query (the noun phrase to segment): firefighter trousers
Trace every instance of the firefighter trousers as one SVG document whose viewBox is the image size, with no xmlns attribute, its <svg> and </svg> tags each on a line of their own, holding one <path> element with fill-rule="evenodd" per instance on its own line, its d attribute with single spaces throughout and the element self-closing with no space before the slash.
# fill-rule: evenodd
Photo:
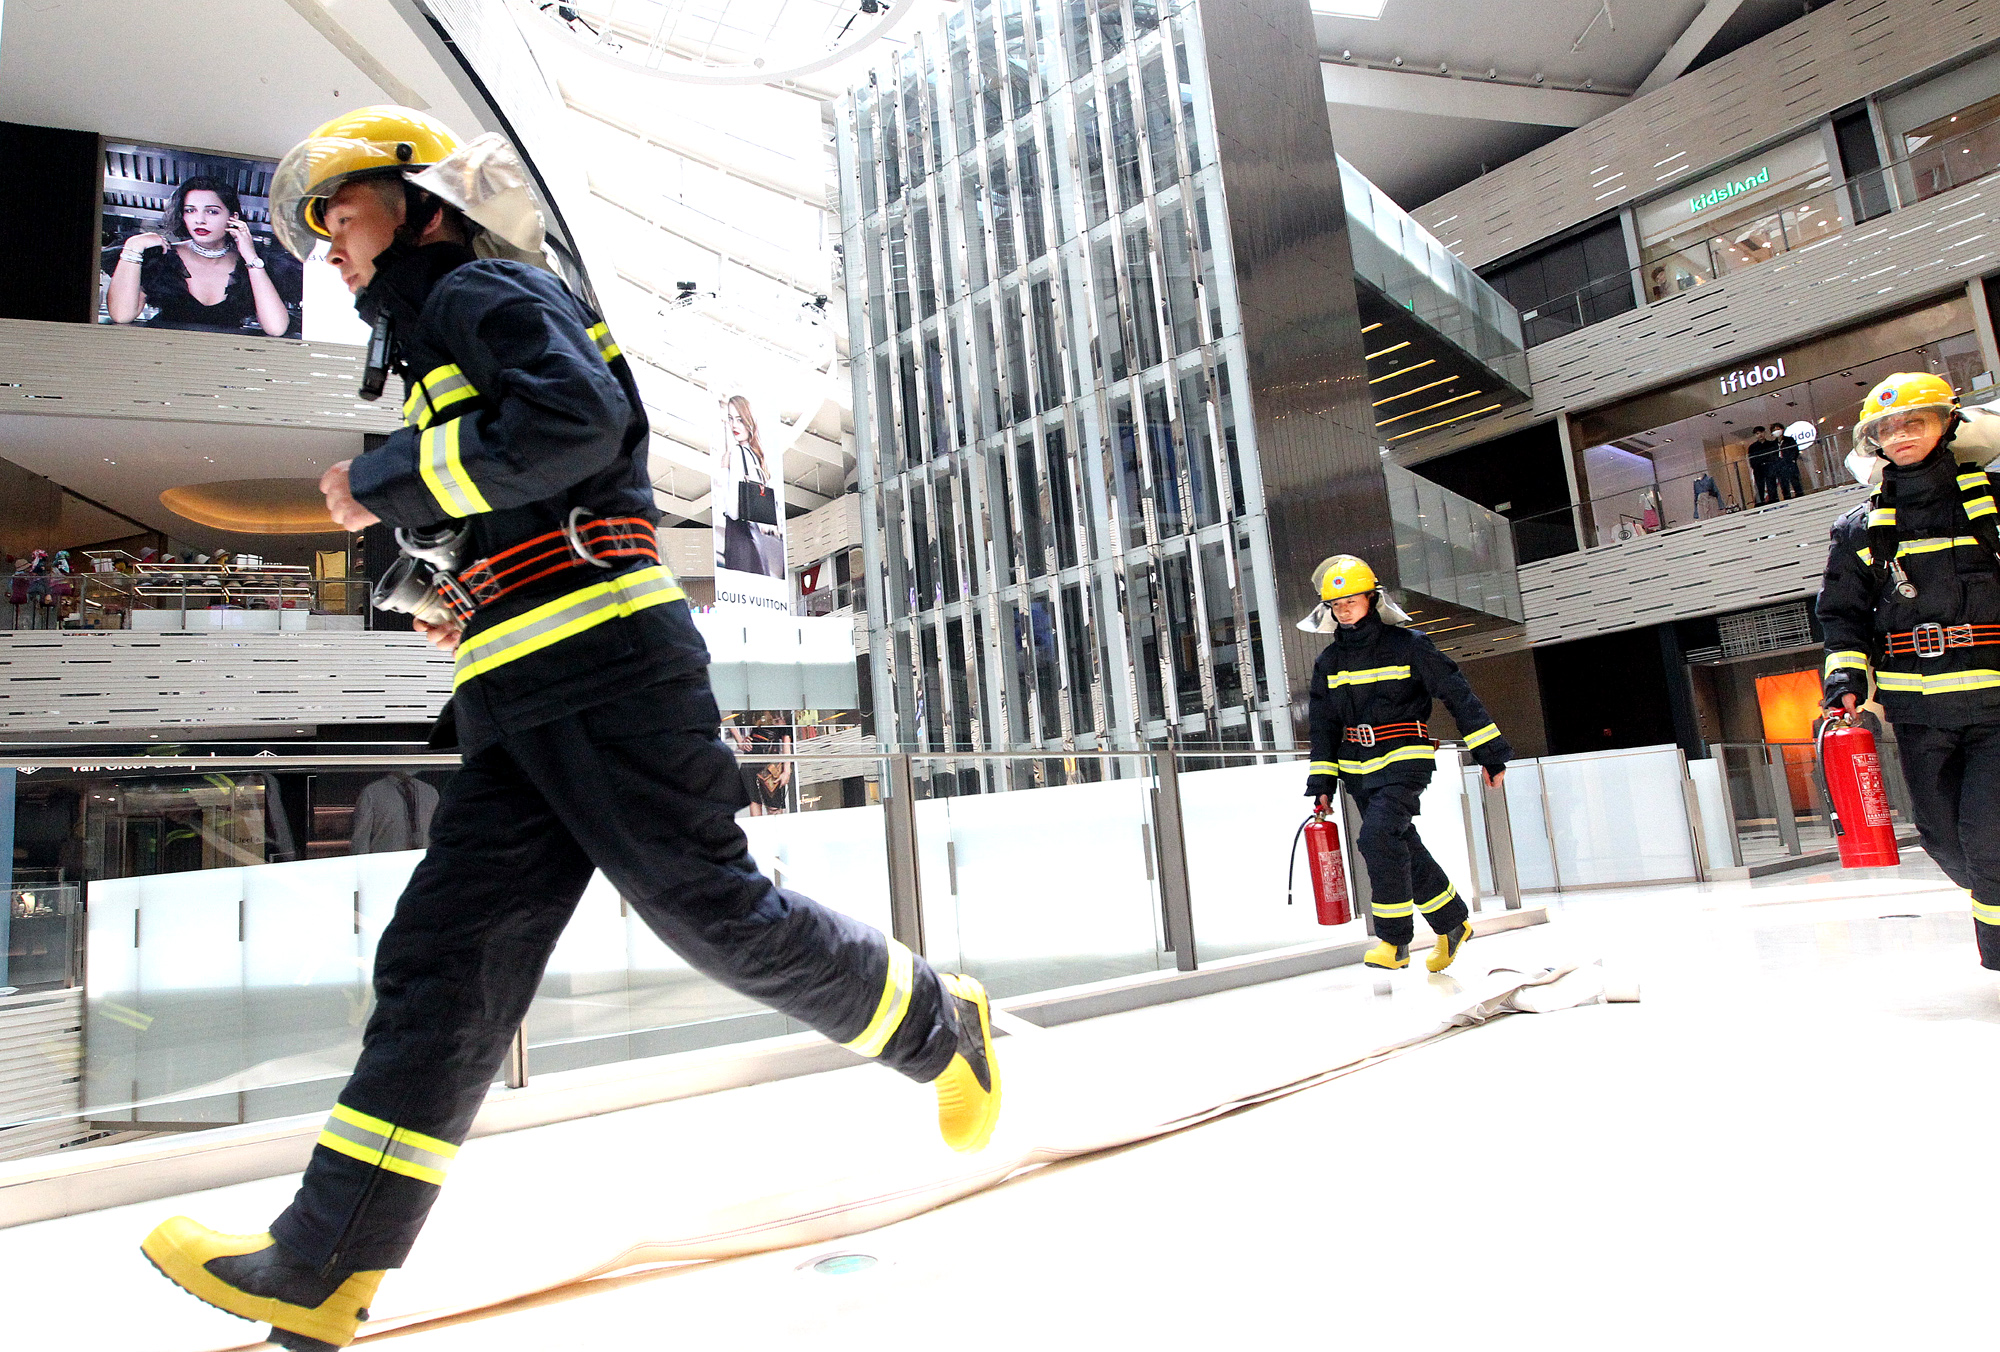
<svg viewBox="0 0 2000 1352">
<path fill-rule="evenodd" d="M 1356 842 L 1368 873 L 1376 937 L 1392 944 L 1409 945 L 1414 935 L 1414 914 L 1422 913 L 1433 932 L 1448 933 L 1466 922 L 1470 912 L 1443 870 L 1424 845 L 1412 820 L 1419 810 L 1422 786 L 1395 782 L 1362 788 L 1351 782 L 1347 785 L 1361 817 Z"/>
<path fill-rule="evenodd" d="M 1895 727 L 1900 759 L 1924 849 L 1954 883 L 1970 892 L 1976 938 L 1983 967 L 2000 971 L 2000 723 L 1948 729 L 1901 723 Z"/>
<path fill-rule="evenodd" d="M 935 1079 L 957 1048 L 956 1016 L 934 971 L 910 950 L 869 926 L 774 885 L 757 870 L 733 814 L 746 803 L 735 758 L 718 737 L 715 704 L 704 676 L 634 692 L 471 752 L 444 793 L 433 820 L 430 843 L 381 938 L 375 968 L 376 1001 L 358 1062 L 315 1146 L 300 1191 L 270 1231 L 286 1250 L 337 1272 L 400 1266 L 416 1237 L 539 985 L 548 957 L 596 867 L 656 934 L 696 970 L 918 1080 Z"/>
</svg>

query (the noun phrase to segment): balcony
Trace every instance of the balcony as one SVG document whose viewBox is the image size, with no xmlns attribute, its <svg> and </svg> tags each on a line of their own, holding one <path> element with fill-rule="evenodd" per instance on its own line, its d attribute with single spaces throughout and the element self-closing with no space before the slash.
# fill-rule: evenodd
<svg viewBox="0 0 2000 1352">
<path fill-rule="evenodd" d="M 1596 275 L 1579 287 L 1541 302 L 1521 314 L 1524 346 L 1531 349 L 1631 311 L 1633 296 L 1642 296 L 1649 307 L 1673 300 L 1777 259 L 1804 252 L 1876 219 L 1923 204 L 1983 179 L 2000 169 L 2000 135 L 1991 125 L 1936 142 L 1908 158 L 1817 189 L 1723 233 L 1675 237 L 1640 266 Z"/>
</svg>

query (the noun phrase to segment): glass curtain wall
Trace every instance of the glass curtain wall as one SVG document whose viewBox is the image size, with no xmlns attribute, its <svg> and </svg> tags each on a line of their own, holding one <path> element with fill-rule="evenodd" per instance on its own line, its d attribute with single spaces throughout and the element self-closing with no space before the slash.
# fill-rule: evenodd
<svg viewBox="0 0 2000 1352">
<path fill-rule="evenodd" d="M 1084 750 L 1138 746 L 1168 735 L 1211 744 L 1288 745 L 1289 716 L 1272 717 L 1275 611 L 1248 411 L 1201 47 L 1192 0 L 967 0 L 841 102 L 837 124 L 868 580 L 880 736 L 929 751 L 981 748 Z M 1052 760 L 976 772 L 990 787 L 1092 777 L 1103 762 Z"/>
</svg>

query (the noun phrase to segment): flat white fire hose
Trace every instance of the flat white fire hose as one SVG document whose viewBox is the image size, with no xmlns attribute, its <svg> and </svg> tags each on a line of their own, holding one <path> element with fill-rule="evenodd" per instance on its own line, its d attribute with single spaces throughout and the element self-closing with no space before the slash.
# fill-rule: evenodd
<svg viewBox="0 0 2000 1352">
<path fill-rule="evenodd" d="M 1252 1106 L 1292 1095 L 1513 1013 L 1538 1013 L 1638 999 L 1636 987 L 1624 988 L 1600 966 L 1547 967 L 1523 972 L 1501 969 L 1468 984 L 1463 1001 L 1444 1018 L 1408 1036 L 1333 1063 L 1305 1064 L 1296 1050 L 1262 1058 L 1253 1053 L 1184 1077 L 1151 1075 L 1143 1084 L 1106 1087 L 1094 1073 L 1084 1081 L 1101 1087 L 1098 1095 L 1063 1095 L 1060 1118 L 1007 1083 L 1007 1112 L 1040 1109 L 1011 1140 L 1004 1112 L 1001 1136 L 981 1155 L 943 1160 L 933 1157 L 780 1192 L 684 1219 L 666 1233 L 646 1238 L 643 1226 L 659 1220 L 635 1215 L 622 1236 L 600 1222 L 586 1243 L 604 1257 L 580 1264 L 573 1244 L 566 1268 L 552 1254 L 549 1269 L 534 1275 L 518 1264 L 449 1279 L 426 1265 L 421 1247 L 409 1267 L 386 1282 L 362 1338 L 457 1317 L 516 1299 L 646 1266 L 711 1261 L 840 1240 L 911 1218 L 1037 1168 L 1164 1136 Z M 1000 1045 L 1003 1070 L 1035 1055 L 1037 1037 L 1014 1037 Z"/>
</svg>

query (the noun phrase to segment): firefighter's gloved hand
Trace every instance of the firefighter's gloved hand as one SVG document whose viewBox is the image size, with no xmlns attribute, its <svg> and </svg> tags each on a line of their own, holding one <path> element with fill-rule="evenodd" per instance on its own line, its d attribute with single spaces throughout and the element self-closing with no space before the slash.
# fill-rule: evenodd
<svg viewBox="0 0 2000 1352">
<path fill-rule="evenodd" d="M 1306 795 L 1316 801 L 1330 799 L 1337 789 L 1337 779 L 1331 775 L 1311 775 L 1307 780 Z"/>
<path fill-rule="evenodd" d="M 1485 782 L 1488 788 L 1498 788 L 1502 785 L 1507 770 L 1503 765 L 1499 767 L 1483 767 Z"/>
<path fill-rule="evenodd" d="M 1332 802 L 1330 795 L 1322 793 L 1315 797 L 1313 806 L 1316 812 L 1327 813 L 1331 812 Z"/>
</svg>

